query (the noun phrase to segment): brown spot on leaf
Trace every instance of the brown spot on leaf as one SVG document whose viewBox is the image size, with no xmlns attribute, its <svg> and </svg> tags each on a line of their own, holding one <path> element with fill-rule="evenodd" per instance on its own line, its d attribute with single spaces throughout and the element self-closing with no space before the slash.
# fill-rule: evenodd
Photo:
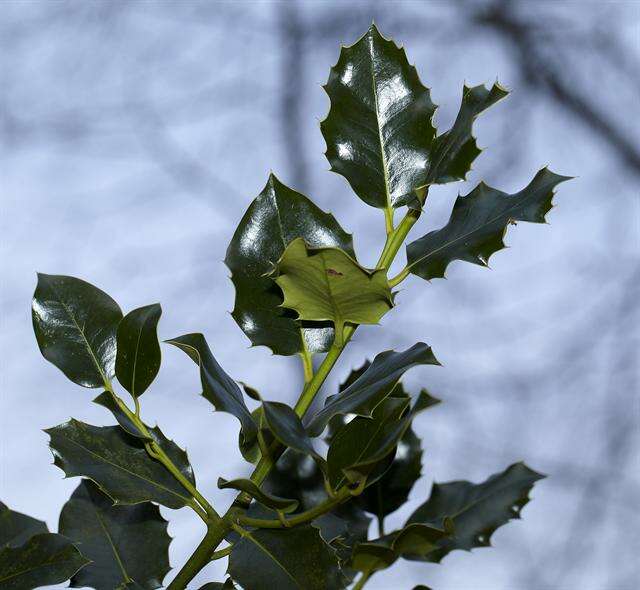
<svg viewBox="0 0 640 590">
<path fill-rule="evenodd" d="M 328 268 L 327 271 L 326 271 L 329 276 L 343 276 L 343 273 L 340 272 L 332 268 Z"/>
</svg>

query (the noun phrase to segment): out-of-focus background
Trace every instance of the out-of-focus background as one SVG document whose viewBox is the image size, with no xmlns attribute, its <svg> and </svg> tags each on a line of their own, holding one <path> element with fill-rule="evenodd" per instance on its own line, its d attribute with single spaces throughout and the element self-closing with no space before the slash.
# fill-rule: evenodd
<svg viewBox="0 0 640 590">
<path fill-rule="evenodd" d="M 125 310 L 160 300 L 164 308 L 160 331 L 163 339 L 192 331 L 204 331 L 220 363 L 235 378 L 257 387 L 267 399 L 295 400 L 301 384 L 299 361 L 252 348 L 229 314 L 235 296 L 222 258 L 242 212 L 262 188 L 270 170 L 334 214 L 354 236 L 362 263 L 372 264 L 382 243 L 383 215 L 359 201 L 342 178 L 329 172 L 318 122 L 329 108 L 323 85 L 342 45 L 354 43 L 374 19 L 383 33 L 404 45 L 437 104 L 439 129 L 446 129 L 457 112 L 463 83 L 501 82 L 514 91 L 509 98 L 480 117 L 475 132 L 484 151 L 466 183 L 434 189 L 414 237 L 445 223 L 458 191 L 466 193 L 481 179 L 510 192 L 520 189 L 542 165 L 578 178 L 561 186 L 548 226 L 520 224 L 508 232 L 509 248 L 492 258 L 492 270 L 454 262 L 446 280 L 404 282 L 397 307 L 378 327 L 361 328 L 326 389 L 330 393 L 351 369 L 383 349 L 408 347 L 419 339 L 430 343 L 445 367 L 413 370 L 405 379 L 410 387 L 428 386 L 445 403 L 416 422 L 426 448 L 424 475 L 414 489 L 409 506 L 389 518 L 389 526 L 400 523 L 428 493 L 432 480 L 480 480 L 521 458 L 550 477 L 536 486 L 522 521 L 514 521 L 494 535 L 494 548 L 450 555 L 441 566 L 404 562 L 370 580 L 371 590 L 406 590 L 421 582 L 440 590 L 632 590 L 640 585 L 639 358 L 640 2 L 556 2 L 400 2 L 26 1 L 4 0 L 0 5 L 1 133 L 1 299 L 0 498 L 13 508 L 46 520 L 55 531 L 58 511 L 77 483 L 52 465 L 43 429 L 74 417 L 99 425 L 111 422 L 103 410 L 89 402 L 96 393 L 76 386 L 40 357 L 31 329 L 30 306 L 36 271 L 79 276 L 108 291 Z M 236 449 L 237 421 L 217 413 L 201 398 L 196 367 L 180 351 L 166 347 L 158 382 L 143 396 L 143 415 L 188 449 L 203 491 L 223 508 L 233 495 L 216 489 L 216 479 L 250 473 Z M 202 536 L 201 524 L 188 510 L 162 511 L 170 520 L 172 565 L 180 566 Z M 197 578 L 198 583 L 222 578 L 225 563 L 215 562 Z"/>
</svg>

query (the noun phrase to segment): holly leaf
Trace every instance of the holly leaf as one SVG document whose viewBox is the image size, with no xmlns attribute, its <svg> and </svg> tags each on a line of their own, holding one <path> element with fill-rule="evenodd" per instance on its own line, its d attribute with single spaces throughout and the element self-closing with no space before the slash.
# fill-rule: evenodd
<svg viewBox="0 0 640 590">
<path fill-rule="evenodd" d="M 467 195 L 458 197 L 456 201 L 448 223 L 441 229 L 430 232 L 407 246 L 408 269 L 413 273 L 427 280 L 444 276 L 447 267 L 453 260 L 462 260 L 476 264 L 486 266 L 491 255 L 505 246 L 503 240 L 508 225 L 521 221 L 543 223 L 547 212 L 552 208 L 553 190 L 556 185 L 570 178 L 558 175 L 544 168 L 534 178 L 527 187 L 517 193 L 510 195 L 481 183 Z"/>
<path fill-rule="evenodd" d="M 4 503 L 0 502 L 0 550 L 8 546 L 13 547 L 17 547 L 23 544 L 32 536 L 39 533 L 47 533 L 48 529 L 46 523 L 25 514 L 13 511 L 7 507 Z"/>
<path fill-rule="evenodd" d="M 279 590 L 339 590 L 345 588 L 335 552 L 321 537 L 318 530 L 312 526 L 307 525 L 288 529 L 276 530 L 264 529 L 246 532 L 234 546 L 230 556 L 228 572 L 234 580 L 244 587 L 253 590 L 271 590 L 275 587 Z"/>
<path fill-rule="evenodd" d="M 483 85 L 472 87 L 464 85 L 461 106 L 455 121 L 451 129 L 435 138 L 430 155 L 426 176 L 425 185 L 448 183 L 465 179 L 467 174 L 471 169 L 472 163 L 481 152 L 472 133 L 473 122 L 479 114 L 508 95 L 508 91 L 497 82 L 489 90 Z"/>
<path fill-rule="evenodd" d="M 116 419 L 119 425 L 129 434 L 138 438 L 149 440 L 149 437 L 141 431 L 133 421 L 116 402 L 112 393 L 108 391 L 104 391 L 94 399 L 93 402 L 104 407 L 111 412 Z"/>
<path fill-rule="evenodd" d="M 356 417 L 338 431 L 331 441 L 327 457 L 329 468 L 330 482 L 334 490 L 348 483 L 355 483 L 367 477 L 367 484 L 375 483 L 390 467 L 387 456 L 395 454 L 396 447 L 418 413 L 428 407 L 430 398 L 423 399 L 419 397 L 411 410 L 407 412 L 410 402 L 409 396 L 392 394 L 378 405 L 370 418 Z"/>
<path fill-rule="evenodd" d="M 97 427 L 72 419 L 70 421 L 44 431 L 51 437 L 50 446 L 54 456 L 54 464 L 61 468 L 68 477 L 79 476 L 90 478 L 118 504 L 135 504 L 148 501 L 153 501 L 177 510 L 193 501 L 190 493 L 158 462 L 150 457 L 144 447 L 144 441 L 129 435 L 119 426 Z M 171 456 L 172 460 L 185 460 L 186 454 L 162 436 L 164 450 Z M 181 464 L 181 471 L 192 475 L 190 467 Z"/>
<path fill-rule="evenodd" d="M 216 582 L 211 582 L 204 585 L 198 590 L 235 590 L 235 587 L 231 579 L 232 578 L 228 578 L 224 583 Z"/>
<path fill-rule="evenodd" d="M 32 590 L 36 588 L 64 583 L 89 562 L 72 542 L 62 535 L 50 533 L 40 533 L 31 537 L 23 544 L 17 547 L 7 546 L 0 549 L 0 590 Z"/>
<path fill-rule="evenodd" d="M 116 331 L 123 314 L 116 302 L 104 292 L 90 284 L 77 278 L 59 275 L 39 274 L 37 286 L 32 300 L 32 316 L 34 332 L 42 355 L 59 369 L 72 381 L 84 387 L 93 388 L 102 387 L 109 383 L 115 372 L 116 344 Z"/>
<path fill-rule="evenodd" d="M 277 285 L 282 289 L 284 296 L 282 306 L 296 311 L 300 320 L 323 321 L 333 321 L 336 334 L 336 343 L 341 344 L 345 324 L 377 324 L 382 316 L 393 307 L 393 301 L 385 270 L 381 269 L 370 271 L 362 267 L 351 257 L 340 249 L 328 248 L 309 250 L 301 237 L 294 240 L 288 245 L 278 263 L 274 274 Z"/>
<path fill-rule="evenodd" d="M 427 163 L 435 133 L 432 120 L 436 107 L 431 100 L 429 90 L 421 84 L 415 68 L 409 64 L 404 50 L 382 36 L 373 24 L 365 35 L 352 46 L 342 48 L 338 62 L 332 69 L 325 89 L 331 101 L 331 108 L 325 120 L 321 122 L 321 129 L 327 145 L 326 155 L 333 171 L 344 176 L 358 196 L 369 205 L 380 208 L 397 207 L 411 201 L 414 190 L 424 184 Z"/>
<path fill-rule="evenodd" d="M 237 384 L 222 368 L 215 359 L 203 335 L 198 333 L 184 335 L 167 341 L 187 354 L 199 367 L 203 390 L 201 395 L 213 405 L 216 411 L 222 411 L 234 415 L 240 422 L 244 440 L 244 444 L 248 444 L 257 436 L 257 427 L 252 416 L 245 403 L 242 392 Z"/>
<path fill-rule="evenodd" d="M 529 502 L 529 493 L 535 482 L 545 477 L 532 470 L 523 463 L 517 463 L 512 465 L 503 472 L 493 475 L 483 483 L 475 484 L 465 481 L 456 481 L 443 484 L 434 483 L 429 500 L 416 509 L 406 524 L 419 523 L 436 526 L 446 517 L 450 517 L 453 522 L 454 535 L 439 542 L 437 550 L 426 557 L 416 556 L 408 557 L 415 560 L 439 562 L 450 552 L 457 549 L 470 551 L 472 548 L 489 546 L 491 536 L 497 528 L 520 516 L 520 511 Z"/>
<path fill-rule="evenodd" d="M 232 489 L 245 492 L 252 496 L 256 501 L 265 506 L 284 513 L 289 513 L 295 511 L 298 506 L 298 501 L 293 499 L 285 498 L 267 492 L 263 490 L 255 483 L 249 479 L 237 479 L 229 481 L 219 477 L 217 486 L 221 489 Z"/>
<path fill-rule="evenodd" d="M 157 506 L 148 502 L 127 506 L 114 505 L 110 497 L 101 492 L 96 484 L 88 480 L 83 480 L 62 509 L 59 526 L 60 533 L 78 543 L 84 554 L 91 562 L 74 575 L 70 587 L 89 587 L 99 590 L 112 590 L 135 579 L 138 588 L 152 590 L 161 586 L 163 579 L 170 569 L 168 551 L 171 539 L 167 532 L 168 522 L 163 519 Z"/>
<path fill-rule="evenodd" d="M 143 394 L 155 378 L 160 368 L 161 360 L 161 353 L 157 335 L 157 326 L 162 312 L 160 304 L 154 304 L 133 310 L 126 315 L 119 324 L 117 331 L 117 352 L 115 369 L 118 380 L 133 397 L 138 397 Z"/>
<path fill-rule="evenodd" d="M 389 396 L 403 374 L 409 369 L 417 365 L 440 365 L 429 346 L 423 343 L 418 343 L 403 352 L 386 351 L 377 355 L 365 372 L 343 391 L 337 395 L 328 397 L 323 408 L 312 419 L 307 427 L 307 431 L 312 436 L 319 436 L 333 416 L 353 413 L 360 416 L 371 417 L 373 411 L 385 398 Z"/>
<path fill-rule="evenodd" d="M 339 248 L 354 257 L 352 236 L 344 231 L 332 215 L 321 210 L 305 196 L 285 186 L 272 174 L 262 192 L 252 203 L 239 224 L 228 248 L 225 261 L 232 273 L 232 279 L 236 292 L 235 305 L 232 315 L 254 346 L 265 345 L 278 355 L 293 355 L 306 349 L 313 353 L 327 351 L 333 341 L 333 331 L 330 326 L 308 325 L 297 320 L 291 312 L 282 308 L 282 293 L 272 279 L 268 276 L 290 242 L 301 237 L 311 248 L 334 247 Z"/>
<path fill-rule="evenodd" d="M 322 471 L 326 473 L 327 468 L 325 460 L 315 451 L 313 444 L 304 427 L 300 419 L 293 409 L 285 404 L 280 402 L 271 402 L 265 401 L 263 405 L 264 418 L 267 425 L 277 440 L 283 445 L 303 454 L 311 456 Z"/>
</svg>

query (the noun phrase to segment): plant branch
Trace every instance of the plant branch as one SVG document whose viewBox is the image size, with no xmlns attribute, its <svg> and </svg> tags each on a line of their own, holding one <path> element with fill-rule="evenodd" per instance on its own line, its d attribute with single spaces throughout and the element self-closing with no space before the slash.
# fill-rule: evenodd
<svg viewBox="0 0 640 590">
<path fill-rule="evenodd" d="M 372 572 L 366 572 L 362 574 L 362 575 L 359 579 L 355 585 L 352 590 L 361 590 L 365 585 L 370 578 L 372 574 Z"/>
<path fill-rule="evenodd" d="M 194 553 L 169 585 L 166 590 L 183 590 L 198 572 L 210 561 L 210 557 L 230 529 L 246 532 L 232 521 L 239 518 L 240 507 L 251 502 L 252 497 L 242 491 L 236 498 L 230 510 L 220 519 L 209 525 L 207 534 Z M 349 341 L 356 330 L 357 326 L 349 325 L 344 328 L 344 337 L 341 347 L 332 346 L 311 379 L 305 386 L 294 409 L 301 419 L 310 407 L 315 397 Z M 384 247 L 375 268 L 388 270 L 410 230 L 420 217 L 421 211 L 409 209 L 402 221 L 388 234 Z M 250 479 L 259 485 L 264 481 L 284 450 L 277 442 L 270 447 L 269 455 L 261 457 Z M 368 578 L 363 577 L 359 582 L 361 588 Z M 204 546 L 206 558 L 203 560 L 201 551 Z"/>
<path fill-rule="evenodd" d="M 336 496 L 328 499 L 312 508 L 299 514 L 293 516 L 282 520 L 266 519 L 260 519 L 243 516 L 238 517 L 238 524 L 260 528 L 289 528 L 307 523 L 328 512 L 352 496 L 351 491 L 347 488 L 342 488 Z"/>
</svg>

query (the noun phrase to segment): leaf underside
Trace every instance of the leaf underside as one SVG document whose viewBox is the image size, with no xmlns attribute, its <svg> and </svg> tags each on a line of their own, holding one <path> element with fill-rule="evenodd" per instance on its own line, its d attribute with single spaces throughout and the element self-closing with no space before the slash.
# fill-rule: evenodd
<svg viewBox="0 0 640 590">
<path fill-rule="evenodd" d="M 232 273 L 232 279 L 236 292 L 235 304 L 232 316 L 251 341 L 254 346 L 265 345 L 278 355 L 293 355 L 308 349 L 312 354 L 327 351 L 333 341 L 333 331 L 329 324 L 308 326 L 297 319 L 293 313 L 281 307 L 282 297 L 281 291 L 268 275 L 282 255 L 287 245 L 296 238 L 302 238 L 311 248 L 336 247 L 355 257 L 351 235 L 344 231 L 334 217 L 318 208 L 311 200 L 281 183 L 274 175 L 270 176 L 265 188 L 249 207 L 238 226 L 227 251 L 225 262 Z"/>
<path fill-rule="evenodd" d="M 276 282 L 284 294 L 282 306 L 294 310 L 301 320 L 322 321 L 332 321 L 336 331 L 336 341 L 341 341 L 344 324 L 377 324 L 382 316 L 393 307 L 392 296 L 384 270 L 369 271 L 363 268 L 343 251 L 333 248 L 309 250 L 303 239 L 299 238 L 290 243 L 285 250 L 275 270 Z"/>
</svg>

